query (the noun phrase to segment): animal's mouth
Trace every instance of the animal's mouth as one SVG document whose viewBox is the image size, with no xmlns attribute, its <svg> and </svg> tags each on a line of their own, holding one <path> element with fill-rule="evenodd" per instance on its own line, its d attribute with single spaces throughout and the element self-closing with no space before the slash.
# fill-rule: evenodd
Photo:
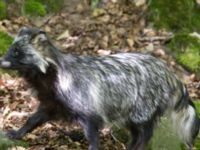
<svg viewBox="0 0 200 150">
<path fill-rule="evenodd" d="M 29 66 L 28 66 L 17 64 L 13 64 L 12 62 L 7 60 L 3 57 L 1 57 L 0 60 L 0 68 L 7 69 L 23 70 L 25 70 L 29 68 L 31 67 Z"/>
<path fill-rule="evenodd" d="M 35 71 L 41 71 L 40 69 L 34 66 L 29 64 L 25 64 L 19 63 L 19 64 L 11 62 L 12 61 L 9 61 L 2 57 L 1 59 L 0 57 L 0 68 L 5 69 L 11 70 L 15 70 L 23 73 L 23 72 L 27 73 L 25 72 L 30 72 L 34 70 Z"/>
</svg>

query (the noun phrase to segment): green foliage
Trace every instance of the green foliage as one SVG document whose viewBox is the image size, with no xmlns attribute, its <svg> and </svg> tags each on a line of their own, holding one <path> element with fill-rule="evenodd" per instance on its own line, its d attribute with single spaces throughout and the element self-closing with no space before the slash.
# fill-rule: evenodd
<svg viewBox="0 0 200 150">
<path fill-rule="evenodd" d="M 97 8 L 98 3 L 99 5 L 100 0 L 91 0 L 91 8 L 93 9 Z"/>
<path fill-rule="evenodd" d="M 200 17 L 199 12 L 200 14 L 200 9 L 198 9 L 197 5 L 195 1 L 196 0 L 149 0 L 149 17 L 148 19 L 154 23 L 155 27 L 160 28 L 165 28 L 169 30 L 178 31 L 190 32 L 195 31 L 200 31 Z"/>
<path fill-rule="evenodd" d="M 178 60 L 180 63 L 184 65 L 192 71 L 194 71 L 194 72 L 199 70 L 200 68 L 199 69 L 200 65 L 200 59 L 199 52 L 198 52 L 194 49 L 187 49 L 185 53 L 180 55 L 179 54 Z"/>
<path fill-rule="evenodd" d="M 64 0 L 26 0 L 22 1 L 12 0 L 7 0 L 6 3 L 2 0 L 0 0 L 0 19 L 5 19 L 8 15 L 9 17 L 9 12 L 7 12 L 6 5 L 17 6 L 17 7 L 12 9 L 18 14 L 32 16 L 45 16 L 47 13 L 56 12 L 60 11 L 64 6 Z"/>
<path fill-rule="evenodd" d="M 200 71 L 200 48 L 199 50 L 200 43 L 200 39 L 197 38 L 187 34 L 177 34 L 168 45 L 168 46 L 172 52 L 173 52 L 175 57 L 178 62 L 187 68 L 187 69 L 196 73 L 199 73 Z"/>
<path fill-rule="evenodd" d="M 7 16 L 6 4 L 2 1 L 0 1 L 0 19 L 5 19 Z"/>
<path fill-rule="evenodd" d="M 186 148 L 181 142 L 177 135 L 175 134 L 171 124 L 172 124 L 170 119 L 168 119 L 170 114 L 168 114 L 163 117 L 162 117 L 160 122 L 156 127 L 152 138 L 148 146 L 147 150 L 186 150 Z M 128 134 L 126 130 L 120 129 L 119 128 L 114 126 L 113 128 L 112 126 L 112 134 L 113 138 L 123 143 L 128 143 L 129 140 L 127 139 L 130 139 L 130 135 Z M 193 101 L 195 105 L 197 112 L 200 118 L 200 101 L 196 100 L 197 101 Z M 198 137 L 195 142 L 195 149 L 200 149 L 200 137 Z"/>
<path fill-rule="evenodd" d="M 4 53 L 5 55 L 6 50 L 7 51 L 13 40 L 13 38 L 8 35 L 8 34 L 4 32 L 0 32 L 0 55 L 1 57 Z"/>
<path fill-rule="evenodd" d="M 17 0 L 6 0 L 6 1 L 7 4 L 16 3 Z M 5 0 L 4 0 L 4 1 L 5 1 Z"/>
<path fill-rule="evenodd" d="M 181 150 L 181 143 L 179 139 L 176 134 L 175 135 L 173 128 L 172 130 L 171 120 L 169 120 L 167 116 L 171 115 L 169 114 L 161 118 L 161 121 L 155 129 L 154 131 L 153 138 L 151 140 L 148 150 Z"/>
<path fill-rule="evenodd" d="M 38 2 L 34 0 L 26 0 L 24 4 L 24 9 L 23 7 L 25 14 L 27 14 L 31 16 L 44 16 L 46 15 L 46 11 L 45 6 Z"/>
<path fill-rule="evenodd" d="M 45 6 L 46 11 L 49 13 L 53 12 L 57 12 L 61 10 L 61 9 L 64 5 L 64 0 L 35 0 Z"/>
<path fill-rule="evenodd" d="M 193 101 L 195 105 L 199 118 L 200 116 L 200 100 L 197 100 Z M 198 149 L 200 149 L 200 134 L 196 140 L 195 145 L 195 147 Z"/>
<path fill-rule="evenodd" d="M 12 43 L 13 42 L 13 38 L 7 34 L 8 33 L 2 32 L 0 30 L 0 57 L 5 54 L 8 50 L 8 49 Z M 8 73 L 13 76 L 16 76 L 17 73 L 14 71 L 10 70 L 6 70 L 0 69 L 0 74 L 2 74 L 6 72 L 7 73 Z"/>
<path fill-rule="evenodd" d="M 5 137 L 5 136 L 1 131 L 0 133 L 0 149 L 2 150 L 6 150 L 10 147 L 14 145 L 14 143 Z"/>
<path fill-rule="evenodd" d="M 194 100 L 196 101 L 193 101 L 195 105 L 195 107 L 197 111 L 199 118 L 200 116 L 200 101 L 198 100 Z"/>
<path fill-rule="evenodd" d="M 27 147 L 28 145 L 26 142 L 13 140 L 8 139 L 2 131 L 0 131 L 0 150 L 9 150 L 7 149 L 14 146 L 18 146 L 16 145 L 20 146 Z"/>
</svg>

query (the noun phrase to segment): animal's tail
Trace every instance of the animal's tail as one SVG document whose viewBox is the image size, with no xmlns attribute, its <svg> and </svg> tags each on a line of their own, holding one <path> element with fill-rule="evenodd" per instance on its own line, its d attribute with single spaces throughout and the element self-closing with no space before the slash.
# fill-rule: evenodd
<svg viewBox="0 0 200 150">
<path fill-rule="evenodd" d="M 172 114 L 172 118 L 173 126 L 178 135 L 183 143 L 186 145 L 189 150 L 193 148 L 192 147 L 194 143 L 194 141 L 197 136 L 199 132 L 200 122 L 200 120 L 196 112 L 195 106 L 194 105 L 191 101 L 189 97 L 189 95 L 186 88 L 184 87 L 182 92 L 183 94 L 180 100 L 175 104 Z"/>
</svg>

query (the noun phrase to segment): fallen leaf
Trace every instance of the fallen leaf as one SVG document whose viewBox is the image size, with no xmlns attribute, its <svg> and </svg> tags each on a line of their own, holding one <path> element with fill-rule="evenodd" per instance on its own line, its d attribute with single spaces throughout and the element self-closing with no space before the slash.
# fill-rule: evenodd
<svg viewBox="0 0 200 150">
<path fill-rule="evenodd" d="M 65 39 L 69 37 L 70 37 L 69 30 L 65 30 L 57 39 L 58 40 Z"/>
<path fill-rule="evenodd" d="M 145 4 L 146 2 L 146 0 L 134 0 L 135 5 L 138 7 L 139 7 Z"/>
<path fill-rule="evenodd" d="M 134 43 L 134 40 L 130 38 L 129 39 L 128 37 L 127 42 L 129 46 L 129 47 L 133 47 Z"/>
<path fill-rule="evenodd" d="M 110 21 L 110 16 L 108 15 L 103 15 L 105 16 L 98 17 L 98 20 L 102 22 L 106 23 Z"/>
<path fill-rule="evenodd" d="M 95 9 L 94 10 L 92 14 L 93 17 L 98 17 L 107 13 L 106 12 L 104 9 L 97 8 Z"/>
<path fill-rule="evenodd" d="M 159 57 L 165 57 L 166 56 L 166 52 L 162 49 L 159 49 L 155 50 L 154 54 Z"/>
<path fill-rule="evenodd" d="M 17 146 L 10 148 L 10 150 L 26 150 L 26 148 L 20 146 Z"/>
<path fill-rule="evenodd" d="M 101 49 L 96 52 L 100 55 L 110 55 L 111 54 L 111 50 L 103 50 Z"/>
<path fill-rule="evenodd" d="M 26 135 L 28 136 L 26 138 L 30 140 L 34 140 L 38 138 L 37 137 L 35 134 L 30 133 Z"/>
</svg>

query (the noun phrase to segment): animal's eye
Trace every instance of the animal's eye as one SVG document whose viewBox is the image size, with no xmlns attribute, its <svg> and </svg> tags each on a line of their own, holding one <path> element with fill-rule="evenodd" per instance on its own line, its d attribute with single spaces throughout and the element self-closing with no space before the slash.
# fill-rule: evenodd
<svg viewBox="0 0 200 150">
<path fill-rule="evenodd" d="M 14 50 L 13 54 L 15 58 L 16 57 L 19 56 L 19 51 L 18 50 Z"/>
</svg>

